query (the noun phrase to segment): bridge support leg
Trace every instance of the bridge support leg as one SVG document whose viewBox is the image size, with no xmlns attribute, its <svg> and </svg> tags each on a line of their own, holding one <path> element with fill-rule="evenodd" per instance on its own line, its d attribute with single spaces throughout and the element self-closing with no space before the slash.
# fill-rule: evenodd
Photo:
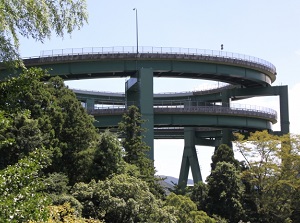
<svg viewBox="0 0 300 223">
<path fill-rule="evenodd" d="M 287 134 L 290 132 L 289 125 L 290 125 L 289 118 L 288 98 L 288 86 L 282 86 L 281 85 L 279 94 L 280 104 L 280 114 L 281 134 Z"/>
<path fill-rule="evenodd" d="M 195 129 L 191 127 L 188 127 L 184 128 L 184 137 L 185 143 L 182 160 L 179 179 L 178 186 L 183 189 L 187 186 L 188 175 L 189 173 L 189 168 L 191 167 L 193 178 L 194 183 L 196 183 L 203 180 L 202 179 L 202 178 L 199 164 L 196 150 L 195 141 Z"/>
</svg>

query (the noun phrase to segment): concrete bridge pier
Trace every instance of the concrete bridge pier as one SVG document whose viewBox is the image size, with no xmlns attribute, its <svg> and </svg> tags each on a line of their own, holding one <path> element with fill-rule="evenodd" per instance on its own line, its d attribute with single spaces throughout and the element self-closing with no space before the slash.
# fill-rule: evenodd
<svg viewBox="0 0 300 223">
<path fill-rule="evenodd" d="M 136 76 L 131 77 L 126 83 L 125 89 L 126 101 L 126 106 L 135 105 L 138 107 L 141 114 L 142 118 L 146 122 L 142 123 L 141 127 L 146 130 L 143 134 L 143 139 L 146 144 L 150 147 L 150 151 L 148 153 L 148 157 L 154 161 L 154 121 L 153 98 L 153 70 L 150 68 L 142 68 L 137 71 Z"/>
<path fill-rule="evenodd" d="M 187 186 L 187 182 L 189 173 L 190 166 L 191 168 L 192 174 L 194 182 L 195 183 L 202 181 L 201 171 L 200 168 L 197 155 L 195 141 L 195 128 L 191 127 L 185 127 L 184 130 L 184 143 L 185 143 L 182 160 L 178 185 L 180 188 L 184 188 Z"/>
<path fill-rule="evenodd" d="M 94 109 L 95 103 L 94 99 L 89 98 L 87 99 L 86 99 L 85 103 L 85 107 L 87 110 L 88 111 L 93 111 Z"/>
<path fill-rule="evenodd" d="M 222 131 L 222 137 L 221 144 L 225 144 L 232 148 L 233 148 L 232 143 L 232 129 L 228 128 L 223 128 Z M 227 90 L 223 90 L 221 93 L 222 108 L 223 107 L 228 107 L 228 110 L 230 107 L 231 98 Z"/>
</svg>

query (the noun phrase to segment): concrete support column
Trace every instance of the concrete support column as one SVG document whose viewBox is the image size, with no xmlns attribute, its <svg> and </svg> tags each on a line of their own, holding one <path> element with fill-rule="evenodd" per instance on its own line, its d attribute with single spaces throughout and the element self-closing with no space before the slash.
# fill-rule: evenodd
<svg viewBox="0 0 300 223">
<path fill-rule="evenodd" d="M 290 131 L 289 112 L 288 95 L 288 86 L 281 86 L 280 89 L 279 97 L 280 101 L 280 118 L 281 130 L 281 134 L 288 134 Z"/>
<path fill-rule="evenodd" d="M 233 148 L 232 141 L 232 130 L 227 128 L 223 128 L 222 131 L 222 137 L 221 144 L 225 144 L 229 146 L 231 148 Z"/>
<path fill-rule="evenodd" d="M 138 102 L 139 100 L 139 89 L 137 77 L 131 77 L 125 84 L 125 88 L 126 102 L 126 106 L 128 107 L 132 105 L 139 106 Z"/>
<path fill-rule="evenodd" d="M 184 130 L 184 140 L 185 144 L 183 154 L 181 166 L 179 179 L 178 186 L 183 189 L 187 186 L 188 175 L 189 173 L 189 168 L 191 167 L 193 178 L 194 183 L 196 183 L 203 180 L 202 179 L 202 178 L 199 164 L 196 150 L 195 141 L 195 129 L 191 127 L 185 127 Z"/>
<path fill-rule="evenodd" d="M 228 128 L 223 128 L 222 131 L 222 138 L 221 143 L 224 144 L 225 144 L 232 148 L 232 130 Z M 227 90 L 223 90 L 225 91 L 222 91 L 222 107 L 230 107 L 230 99 L 229 92 Z"/>
<path fill-rule="evenodd" d="M 87 110 L 87 111 L 91 111 L 94 110 L 95 103 L 94 99 L 89 99 L 91 98 L 87 99 L 86 98 L 85 104 L 86 102 L 85 106 Z"/>
<path fill-rule="evenodd" d="M 142 124 L 142 128 L 143 128 L 147 131 L 143 133 L 145 143 L 151 148 L 149 152 L 149 158 L 153 160 L 154 160 L 154 120 L 153 99 L 153 70 L 150 68 L 141 68 L 139 71 L 138 77 L 139 93 L 139 102 L 138 104 L 142 118 L 142 119 L 146 121 Z"/>
<path fill-rule="evenodd" d="M 143 139 L 146 144 L 150 147 L 150 151 L 148 153 L 148 157 L 154 161 L 154 122 L 153 99 L 153 72 L 151 68 L 141 68 L 136 74 L 135 76 L 130 78 L 126 83 L 125 90 L 126 88 L 126 106 L 134 105 L 138 107 L 142 118 L 145 122 L 140 126 L 146 131 L 143 134 Z"/>
</svg>

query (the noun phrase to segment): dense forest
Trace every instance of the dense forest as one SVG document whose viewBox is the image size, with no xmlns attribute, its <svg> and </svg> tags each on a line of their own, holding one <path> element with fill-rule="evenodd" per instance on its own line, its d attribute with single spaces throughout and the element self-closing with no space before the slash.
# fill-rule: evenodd
<svg viewBox="0 0 300 223">
<path fill-rule="evenodd" d="M 146 155 L 149 148 L 143 141 L 141 134 L 144 130 L 140 126 L 143 121 L 137 107 L 130 107 L 120 123 L 117 132 L 112 132 L 108 129 L 100 133 L 93 125 L 93 119 L 82 106 L 72 91 L 65 86 L 63 80 L 57 77 L 49 78 L 46 71 L 37 68 L 25 69 L 19 76 L 0 83 L 0 126 L 0 216 L 1 222 L 155 222 L 209 223 L 220 222 L 269 222 L 276 223 L 300 221 L 299 171 L 300 161 L 300 138 L 296 135 L 277 136 L 269 134 L 265 131 L 252 133 L 246 136 L 237 133 L 235 143 L 237 150 L 244 156 L 244 161 L 240 162 L 234 158 L 234 150 L 226 145 L 219 146 L 212 155 L 211 172 L 205 183 L 200 182 L 191 187 L 182 189 L 177 186 L 167 195 L 165 189 L 160 186 L 160 178 L 155 175 L 154 163 Z"/>
</svg>

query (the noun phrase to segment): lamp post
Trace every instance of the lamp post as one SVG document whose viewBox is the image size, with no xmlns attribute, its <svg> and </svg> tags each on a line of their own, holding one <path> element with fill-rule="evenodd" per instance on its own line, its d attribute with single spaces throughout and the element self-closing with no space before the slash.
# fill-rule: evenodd
<svg viewBox="0 0 300 223">
<path fill-rule="evenodd" d="M 136 42 L 137 48 L 137 55 L 138 53 L 138 12 L 137 8 L 132 9 L 136 12 L 136 38 L 137 44 Z"/>
</svg>

